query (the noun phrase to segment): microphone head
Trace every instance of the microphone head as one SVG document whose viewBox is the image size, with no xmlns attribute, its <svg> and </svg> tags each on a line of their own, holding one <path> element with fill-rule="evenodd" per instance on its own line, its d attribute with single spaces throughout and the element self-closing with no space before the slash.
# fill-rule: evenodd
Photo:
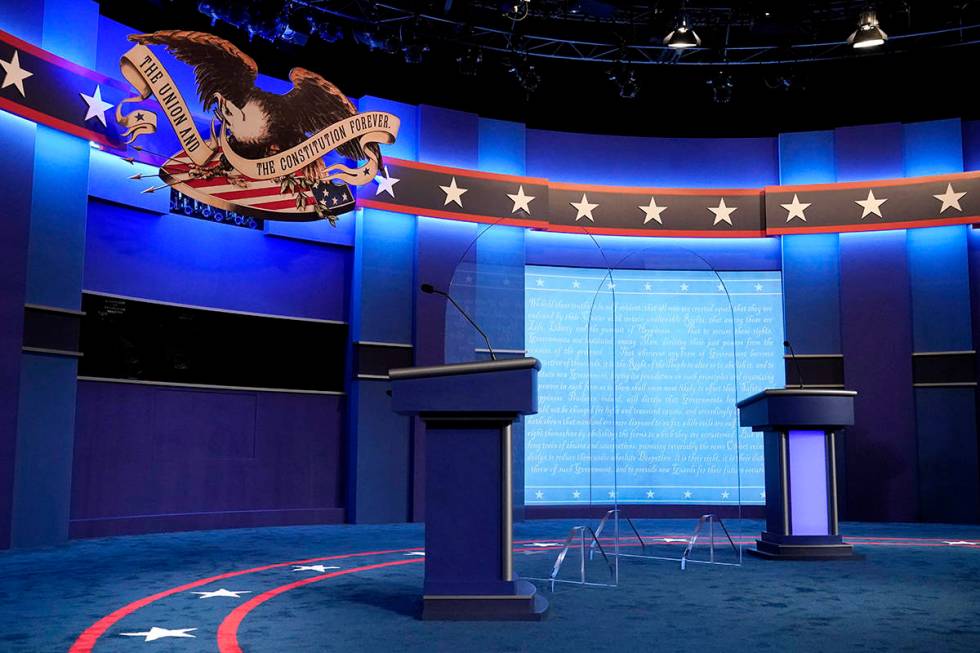
<svg viewBox="0 0 980 653">
<path fill-rule="evenodd" d="M 785 347 L 789 347 L 790 345 L 789 341 L 788 340 L 784 340 L 783 342 L 783 346 Z"/>
<path fill-rule="evenodd" d="M 434 293 L 435 289 L 433 285 L 426 283 L 420 284 L 420 290 L 426 294 L 430 294 Z"/>
</svg>

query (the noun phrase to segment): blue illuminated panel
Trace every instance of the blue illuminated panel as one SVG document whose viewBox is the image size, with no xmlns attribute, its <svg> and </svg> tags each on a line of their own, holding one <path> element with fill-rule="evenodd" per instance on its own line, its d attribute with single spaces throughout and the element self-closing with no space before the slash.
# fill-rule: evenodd
<svg viewBox="0 0 980 653">
<path fill-rule="evenodd" d="M 529 265 L 526 272 L 526 346 L 528 354 L 543 361 L 539 379 L 539 413 L 526 420 L 525 495 L 527 504 L 581 504 L 609 502 L 614 491 L 620 503 L 719 504 L 764 503 L 762 436 L 735 428 L 736 375 L 739 399 L 784 383 L 782 360 L 782 287 L 778 271 L 743 272 L 614 270 L 610 279 L 604 270 Z M 733 314 L 738 366 L 733 364 Z"/>
</svg>

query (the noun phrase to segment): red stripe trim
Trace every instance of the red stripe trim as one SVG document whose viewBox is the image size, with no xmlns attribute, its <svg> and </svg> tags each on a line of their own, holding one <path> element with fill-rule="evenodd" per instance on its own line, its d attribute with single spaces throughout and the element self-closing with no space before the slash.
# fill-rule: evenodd
<svg viewBox="0 0 980 653">
<path fill-rule="evenodd" d="M 227 200 L 233 200 L 247 198 L 274 196 L 282 195 L 279 185 L 268 186 L 216 193 L 213 193 L 213 196 Z M 295 206 L 295 198 L 291 203 Z M 308 201 L 307 203 L 313 203 Z"/>
<path fill-rule="evenodd" d="M 274 588 L 252 598 L 236 607 L 221 623 L 218 629 L 217 636 L 218 650 L 222 653 L 243 653 L 237 638 L 237 631 L 244 618 L 257 607 L 275 597 L 294 589 L 333 578 L 360 572 L 395 566 L 425 562 L 421 557 L 416 559 L 400 560 L 392 561 L 348 569 L 308 578 Z"/>
<path fill-rule="evenodd" d="M 43 49 L 33 44 L 23 40 L 7 32 L 0 30 L 0 41 L 4 41 L 16 49 L 25 51 L 36 57 L 68 70 L 78 75 L 83 76 L 99 83 L 125 91 L 133 91 L 130 87 L 115 79 L 108 77 L 97 72 L 86 68 Z"/>
<path fill-rule="evenodd" d="M 251 207 L 274 211 L 292 208 L 295 209 L 296 205 L 296 199 L 287 199 L 247 205 Z M 305 197 L 305 207 L 314 204 L 316 200 L 312 197 Z"/>
<path fill-rule="evenodd" d="M 665 230 L 658 229 L 654 230 L 613 228 L 556 225 L 552 224 L 546 227 L 547 231 L 563 233 L 591 233 L 597 235 L 623 235 L 627 236 L 668 237 L 719 238 L 739 238 L 762 237 L 767 234 L 761 230 L 728 230 L 724 231 L 702 230 Z"/>
<path fill-rule="evenodd" d="M 417 547 L 411 548 L 363 552 L 351 554 L 342 554 L 273 564 L 221 574 L 202 579 L 169 589 L 133 602 L 100 619 L 85 630 L 69 649 L 69 653 L 89 653 L 97 641 L 109 628 L 128 615 L 158 600 L 220 580 L 283 567 L 318 562 L 360 557 L 408 552 L 421 550 Z"/>
<path fill-rule="evenodd" d="M 805 191 L 828 191 L 860 188 L 860 189 L 929 183 L 945 181 L 951 182 L 958 180 L 974 179 L 980 177 L 980 172 L 967 172 L 960 173 L 915 177 L 911 177 L 855 182 L 841 182 L 835 183 L 783 186 L 766 186 L 764 190 L 768 193 L 783 193 Z"/>
<path fill-rule="evenodd" d="M 834 233 L 880 231 L 949 225 L 970 224 L 980 222 L 980 216 L 971 216 L 958 218 L 945 218 L 908 221 L 846 225 L 793 228 L 778 227 L 766 229 L 768 234 L 775 235 L 817 233 Z"/>
<path fill-rule="evenodd" d="M 369 208 L 421 216 L 482 223 L 491 223 L 512 226 L 522 226 L 542 229 L 548 226 L 547 221 L 528 219 L 489 216 L 474 214 L 467 214 L 405 205 L 391 204 L 375 200 L 358 198 L 357 205 Z"/>
<path fill-rule="evenodd" d="M 4 110 L 34 122 L 46 125 L 53 128 L 87 140 L 96 142 L 110 149 L 116 149 L 119 145 L 110 141 L 102 134 L 73 124 L 40 112 L 34 109 L 0 97 L 0 109 Z"/>
<path fill-rule="evenodd" d="M 559 182 L 548 182 L 549 189 L 568 191 L 583 191 L 610 194 L 663 194 L 679 196 L 708 196 L 712 197 L 729 196 L 762 196 L 762 189 L 751 189 L 668 188 L 587 185 Z"/>
<path fill-rule="evenodd" d="M 512 182 L 522 184 L 547 186 L 548 179 L 518 176 L 442 166 L 432 164 L 386 157 L 385 161 L 401 167 L 446 174 L 451 176 L 480 178 L 491 180 Z"/>
</svg>

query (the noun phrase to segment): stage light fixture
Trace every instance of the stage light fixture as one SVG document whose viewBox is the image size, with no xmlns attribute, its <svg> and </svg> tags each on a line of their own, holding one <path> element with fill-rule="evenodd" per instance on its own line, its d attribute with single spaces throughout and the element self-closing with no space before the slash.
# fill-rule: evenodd
<svg viewBox="0 0 980 653">
<path fill-rule="evenodd" d="M 483 58 L 481 49 L 474 47 L 470 47 L 456 58 L 460 74 L 467 76 L 476 76 L 482 63 Z"/>
<path fill-rule="evenodd" d="M 735 85 L 734 78 L 724 70 L 719 70 L 717 74 L 706 82 L 711 89 L 714 103 L 719 104 L 727 104 L 731 102 Z"/>
<path fill-rule="evenodd" d="M 524 90 L 528 97 L 535 92 L 540 84 L 541 78 L 534 65 L 528 62 L 525 56 L 518 59 L 512 58 L 508 66 L 508 72 L 512 74 Z"/>
<path fill-rule="evenodd" d="M 699 47 L 701 44 L 701 40 L 694 30 L 689 27 L 686 15 L 682 17 L 679 24 L 663 40 L 664 45 L 674 49 L 685 49 Z"/>
<path fill-rule="evenodd" d="M 886 33 L 880 28 L 876 12 L 872 9 L 867 9 L 860 14 L 857 29 L 848 37 L 847 42 L 855 48 L 867 48 L 876 47 L 884 44 L 888 37 Z"/>
</svg>

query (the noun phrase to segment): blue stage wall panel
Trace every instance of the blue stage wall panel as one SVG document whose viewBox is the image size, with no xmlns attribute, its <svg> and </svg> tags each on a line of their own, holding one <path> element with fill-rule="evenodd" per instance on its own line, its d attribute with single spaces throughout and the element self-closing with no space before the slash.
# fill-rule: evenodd
<svg viewBox="0 0 980 653">
<path fill-rule="evenodd" d="M 904 160 L 903 126 L 899 123 L 888 123 L 884 124 L 856 126 L 835 129 L 835 148 L 836 182 L 846 182 L 896 178 L 903 176 L 905 167 Z"/>
<path fill-rule="evenodd" d="M 914 352 L 962 351 L 972 349 L 968 247 L 969 225 L 908 230 L 908 258 L 912 304 L 912 326 Z"/>
<path fill-rule="evenodd" d="M 963 121 L 963 133 L 962 131 L 963 143 L 964 170 L 971 171 L 980 170 L 980 120 L 973 120 L 971 121 Z"/>
<path fill-rule="evenodd" d="M 977 437 L 976 422 L 976 390 L 972 388 L 915 388 L 915 406 L 919 427 L 918 438 L 919 512 L 917 520 L 947 523 L 976 523 L 980 516 Z"/>
<path fill-rule="evenodd" d="M 798 354 L 839 354 L 841 350 L 840 337 L 840 252 L 838 234 L 814 234 L 782 236 L 782 250 L 785 334 Z"/>
<path fill-rule="evenodd" d="M 521 123 L 485 118 L 480 117 L 479 122 L 479 153 L 478 168 L 483 171 L 513 175 L 526 175 L 525 157 L 526 149 L 525 126 Z"/>
<path fill-rule="evenodd" d="M 418 106 L 418 127 L 419 131 L 418 150 L 419 161 L 437 165 L 474 169 L 479 166 L 479 119 L 476 114 L 424 105 Z"/>
<path fill-rule="evenodd" d="M 910 177 L 962 172 L 964 163 L 963 148 L 963 129 L 959 118 L 903 124 L 904 159 L 905 163 L 904 176 Z"/>
<path fill-rule="evenodd" d="M 778 138 L 779 148 L 779 184 L 786 185 L 819 184 L 836 182 L 836 171 L 834 131 L 822 131 L 799 132 L 780 134 Z"/>
<path fill-rule="evenodd" d="M 159 215 L 95 201 L 89 203 L 84 285 L 86 290 L 213 308 L 345 321 L 350 261 L 349 249 L 267 236 L 263 232 L 173 215 Z"/>
<path fill-rule="evenodd" d="M 101 382 L 81 381 L 78 388 L 78 407 L 72 490 L 72 536 L 99 536 L 151 531 L 224 526 L 278 525 L 342 521 L 343 461 L 341 451 L 343 397 L 281 393 L 185 389 Z"/>
<path fill-rule="evenodd" d="M 842 518 L 853 520 L 914 521 L 918 516 L 917 449 L 912 371 L 912 331 L 906 230 L 840 234 L 841 316 L 841 341 L 844 358 L 844 374 L 847 387 L 858 392 L 855 404 L 856 425 L 846 430 L 847 502 Z"/>
<path fill-rule="evenodd" d="M 526 165 L 527 174 L 560 182 L 591 184 L 673 187 L 755 188 L 778 183 L 777 139 L 773 137 L 716 139 L 651 138 L 585 134 L 526 129 L 527 150 Z"/>
<path fill-rule="evenodd" d="M 0 194 L 4 198 L 2 232 L 0 239 L 0 549 L 9 547 L 17 433 L 18 409 L 21 369 L 28 242 L 31 216 L 33 165 L 16 165 L 9 168 L 0 178 Z M 12 161 L 33 162 L 36 128 L 35 124 L 0 110 L 0 147 Z"/>
</svg>

